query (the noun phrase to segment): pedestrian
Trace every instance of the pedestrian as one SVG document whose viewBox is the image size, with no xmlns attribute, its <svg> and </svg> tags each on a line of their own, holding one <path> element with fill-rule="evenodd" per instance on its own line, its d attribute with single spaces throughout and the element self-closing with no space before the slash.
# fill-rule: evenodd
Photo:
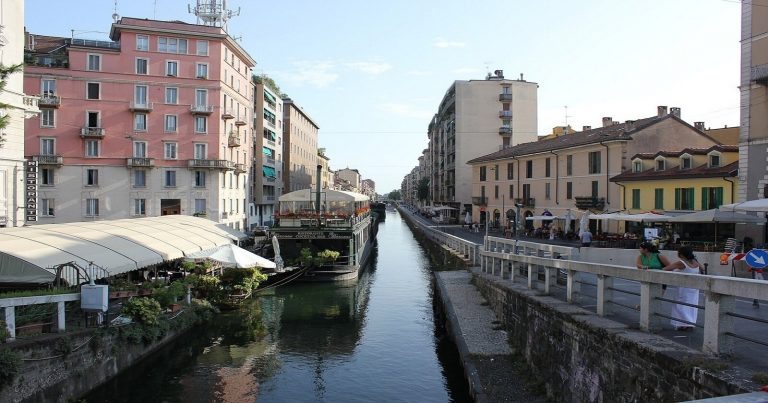
<svg viewBox="0 0 768 403">
<path fill-rule="evenodd" d="M 671 323 L 675 330 L 682 331 L 692 331 L 697 320 L 698 308 L 691 305 L 698 305 L 699 301 L 699 290 L 690 288 L 678 287 L 676 301 L 680 303 L 674 305 L 671 312 L 672 319 Z M 701 266 L 697 260 L 690 246 L 684 246 L 678 249 L 678 261 L 664 267 L 663 270 L 684 273 L 699 274 L 701 271 Z"/>
<path fill-rule="evenodd" d="M 676 231 L 674 231 L 672 236 L 673 242 L 673 244 L 679 244 L 680 236 Z"/>
<path fill-rule="evenodd" d="M 638 269 L 653 270 L 661 270 L 665 267 L 670 265 L 669 260 L 664 256 L 660 254 L 656 246 L 649 242 L 646 241 L 639 244 L 640 253 L 637 257 L 636 262 L 636 266 Z"/>
<path fill-rule="evenodd" d="M 588 228 L 587 228 L 581 233 L 580 238 L 582 247 L 589 247 L 591 244 L 592 239 L 592 235 Z"/>
</svg>

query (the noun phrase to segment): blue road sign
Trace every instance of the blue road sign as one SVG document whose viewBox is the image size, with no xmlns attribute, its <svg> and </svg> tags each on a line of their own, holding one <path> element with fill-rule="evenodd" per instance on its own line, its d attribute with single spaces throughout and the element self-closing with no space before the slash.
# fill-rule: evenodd
<svg viewBox="0 0 768 403">
<path fill-rule="evenodd" d="M 759 269 L 764 268 L 768 265 L 768 252 L 764 249 L 753 249 L 745 255 L 744 260 L 750 267 Z"/>
</svg>

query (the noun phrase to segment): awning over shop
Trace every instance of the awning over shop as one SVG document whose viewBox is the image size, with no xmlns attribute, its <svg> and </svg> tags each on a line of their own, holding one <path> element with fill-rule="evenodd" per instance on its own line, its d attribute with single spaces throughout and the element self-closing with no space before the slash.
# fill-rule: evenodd
<svg viewBox="0 0 768 403">
<path fill-rule="evenodd" d="M 41 225 L 0 229 L 0 283 L 44 283 L 53 280 L 55 266 L 72 261 L 85 269 L 91 263 L 106 270 L 111 276 L 183 257 L 190 253 L 231 243 L 236 236 L 218 226 L 216 222 L 204 218 L 176 215 L 170 216 Z"/>
<path fill-rule="evenodd" d="M 275 178 L 276 176 L 275 168 L 267 166 L 264 166 L 262 167 L 263 171 L 263 176 L 266 177 L 270 178 Z"/>
</svg>

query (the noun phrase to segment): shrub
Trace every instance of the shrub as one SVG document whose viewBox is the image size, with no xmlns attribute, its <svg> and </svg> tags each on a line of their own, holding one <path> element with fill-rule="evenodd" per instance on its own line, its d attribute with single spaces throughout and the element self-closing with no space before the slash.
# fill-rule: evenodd
<svg viewBox="0 0 768 403">
<path fill-rule="evenodd" d="M 224 272 L 221 277 L 221 284 L 224 289 L 230 292 L 235 291 L 244 293 L 248 293 L 254 290 L 260 282 L 266 280 L 266 275 L 261 274 L 259 270 L 255 268 L 229 268 L 224 270 Z"/>
<path fill-rule="evenodd" d="M 20 354 L 9 349 L 0 350 L 0 388 L 13 382 L 14 379 L 20 370 L 22 360 Z"/>
<path fill-rule="evenodd" d="M 10 333 L 7 328 L 7 323 L 6 325 L 5 321 L 0 320 L 0 343 L 5 343 L 8 338 L 10 337 Z"/>
<path fill-rule="evenodd" d="M 153 293 L 152 298 L 156 299 L 162 308 L 166 308 L 170 305 L 175 303 L 182 297 L 186 294 L 187 287 L 185 283 L 181 281 L 175 281 L 167 287 L 163 288 L 157 290 Z"/>
<path fill-rule="evenodd" d="M 123 305 L 123 313 L 130 316 L 135 321 L 142 324 L 151 325 L 158 325 L 158 318 L 161 312 L 160 304 L 154 298 L 132 298 Z"/>
</svg>

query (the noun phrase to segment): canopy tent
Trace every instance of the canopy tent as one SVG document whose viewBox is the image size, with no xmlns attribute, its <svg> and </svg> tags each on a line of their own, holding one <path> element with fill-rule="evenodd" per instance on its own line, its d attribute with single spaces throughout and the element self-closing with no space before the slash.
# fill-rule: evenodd
<svg viewBox="0 0 768 403">
<path fill-rule="evenodd" d="M 179 215 L 103 221 L 79 222 L 60 224 L 50 224 L 0 229 L 0 283 L 46 283 L 54 278 L 54 267 L 64 263 L 73 262 L 85 269 L 92 263 L 113 275 L 184 257 L 186 254 L 231 243 L 232 235 L 218 227 L 216 222 L 203 218 Z"/>
<path fill-rule="evenodd" d="M 617 212 L 615 213 L 608 213 L 591 215 L 589 219 L 622 221 L 639 222 L 665 222 L 673 217 L 671 216 L 651 212 L 636 214 L 629 214 Z"/>
<path fill-rule="evenodd" d="M 559 217 L 553 216 L 546 216 L 542 215 L 540 216 L 532 216 L 526 217 L 526 220 L 533 220 L 550 221 L 555 219 Z"/>
<path fill-rule="evenodd" d="M 712 209 L 710 210 L 700 211 L 670 218 L 667 222 L 678 223 L 750 223 L 765 224 L 767 219 L 763 218 L 733 211 L 728 211 L 717 209 Z"/>
<path fill-rule="evenodd" d="M 720 206 L 720 210 L 732 210 L 755 212 L 768 212 L 768 199 L 759 199 L 753 200 Z"/>
<path fill-rule="evenodd" d="M 252 267 L 256 267 L 274 269 L 277 264 L 262 257 L 230 243 L 218 247 L 191 253 L 186 256 L 186 260 L 192 260 L 207 259 L 215 261 L 219 263 L 224 267 L 248 268 Z"/>
<path fill-rule="evenodd" d="M 321 189 L 321 201 L 332 202 L 337 201 L 354 202 L 367 201 L 371 199 L 367 196 L 354 192 L 340 191 L 328 189 Z M 316 196 L 315 189 L 302 189 L 296 191 L 284 194 L 278 198 L 280 202 L 299 202 L 314 201 Z"/>
<path fill-rule="evenodd" d="M 241 231 L 231 228 L 226 224 L 220 223 L 215 226 L 227 233 L 230 238 L 235 241 L 242 241 L 247 239 L 248 235 Z"/>
</svg>

